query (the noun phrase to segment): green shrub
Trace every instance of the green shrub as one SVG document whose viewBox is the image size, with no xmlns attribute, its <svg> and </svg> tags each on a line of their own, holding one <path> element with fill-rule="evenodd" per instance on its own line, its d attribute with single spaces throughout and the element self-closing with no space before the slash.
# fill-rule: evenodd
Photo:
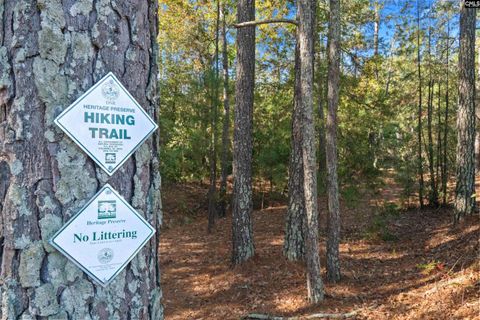
<svg viewBox="0 0 480 320">
<path fill-rule="evenodd" d="M 342 188 L 341 193 L 342 198 L 344 201 L 346 206 L 351 209 L 357 206 L 359 201 L 360 195 L 358 188 L 355 186 L 352 185 Z"/>
</svg>

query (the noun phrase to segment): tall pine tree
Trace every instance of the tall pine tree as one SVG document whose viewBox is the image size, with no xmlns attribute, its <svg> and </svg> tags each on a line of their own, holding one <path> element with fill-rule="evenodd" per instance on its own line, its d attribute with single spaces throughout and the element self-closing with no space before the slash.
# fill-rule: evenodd
<svg viewBox="0 0 480 320">
<path fill-rule="evenodd" d="M 66 222 L 107 182 L 112 186 L 159 231 L 161 219 L 160 190 L 160 177 L 158 167 L 158 134 L 148 139 L 113 176 L 109 177 L 54 124 L 53 119 L 107 73 L 113 72 L 139 103 L 153 118 L 157 119 L 157 58 L 156 53 L 157 5 L 155 1 L 102 1 L 18 0 L 0 2 L 0 25 L 9 27 L 0 32 L 0 258 L 0 319 L 163 319 L 161 296 L 157 238 L 153 238 L 107 287 L 99 286 L 64 256 L 48 244 L 52 235 Z"/>
<path fill-rule="evenodd" d="M 236 80 L 235 95 L 234 126 L 233 151 L 233 172 L 234 180 L 233 191 L 232 242 L 233 246 L 232 257 L 232 263 L 237 264 L 242 263 L 254 255 L 254 245 L 252 219 L 253 204 L 252 199 L 252 160 L 253 138 L 253 112 L 255 57 L 255 26 L 248 26 L 237 29 L 237 52 Z M 237 7 L 237 22 L 240 23 L 255 20 L 255 0 L 239 0 Z"/>
<path fill-rule="evenodd" d="M 454 222 L 458 222 L 463 216 L 474 213 L 475 203 L 475 162 L 474 153 L 475 127 L 476 118 L 475 111 L 475 35 L 476 9 L 472 8 L 466 8 L 464 2 L 462 2 L 460 12 L 460 38 L 459 61 L 459 94 L 457 116 L 457 141 L 456 164 L 456 181 L 455 204 L 455 213 Z"/>
</svg>

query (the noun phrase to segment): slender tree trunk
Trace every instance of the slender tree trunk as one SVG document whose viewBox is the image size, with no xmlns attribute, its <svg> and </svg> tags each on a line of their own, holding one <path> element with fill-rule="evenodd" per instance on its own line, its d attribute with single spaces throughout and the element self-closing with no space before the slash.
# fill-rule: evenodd
<svg viewBox="0 0 480 320">
<path fill-rule="evenodd" d="M 220 196 L 219 217 L 225 217 L 226 215 L 227 194 L 228 158 L 230 147 L 230 112 L 229 89 L 228 57 L 227 37 L 226 30 L 226 13 L 225 5 L 222 5 L 221 11 L 222 21 L 222 30 L 221 34 L 222 42 L 222 54 L 223 76 L 223 104 L 224 108 L 223 113 L 222 146 L 221 165 L 221 173 Z"/>
<path fill-rule="evenodd" d="M 233 246 L 232 259 L 233 264 L 239 264 L 247 260 L 254 255 L 254 246 L 252 221 L 251 217 L 253 208 L 252 197 L 252 159 L 253 137 L 253 114 L 255 55 L 255 25 L 237 29 L 237 49 L 236 86 L 234 120 L 233 167 L 234 182 L 233 191 L 233 200 L 232 241 Z M 255 17 L 255 0 L 239 0 L 237 8 L 237 23 L 253 21 Z"/>
<path fill-rule="evenodd" d="M 309 302 L 316 303 L 324 299 L 324 290 L 320 272 L 320 261 L 318 243 L 318 215 L 317 192 L 316 158 L 315 149 L 315 132 L 313 114 L 313 65 L 314 61 L 313 54 L 315 10 L 313 10 L 315 1 L 309 0 L 300 0 L 297 2 L 298 26 L 298 32 L 300 64 L 300 80 L 302 129 L 301 133 L 304 188 L 304 199 L 306 216 L 305 241 L 305 254 L 307 273 L 307 287 Z"/>
<path fill-rule="evenodd" d="M 428 59 L 429 76 L 428 91 L 427 114 L 427 123 L 428 145 L 428 158 L 430 181 L 429 206 L 438 207 L 438 195 L 435 176 L 434 152 L 433 137 L 433 107 L 434 85 L 434 81 L 432 77 L 432 67 L 431 44 L 431 28 L 429 25 L 428 36 Z"/>
<path fill-rule="evenodd" d="M 301 86 L 300 53 L 299 30 L 297 27 L 295 54 L 295 73 L 294 96 L 292 119 L 291 154 L 290 155 L 288 187 L 288 207 L 286 217 L 286 223 L 284 247 L 284 255 L 290 260 L 300 260 L 304 259 L 305 253 L 305 236 L 304 234 L 306 219 L 304 199 L 304 189 L 302 147 L 302 115 Z"/>
<path fill-rule="evenodd" d="M 388 97 L 389 95 L 389 90 L 391 81 L 392 73 L 392 66 L 393 62 L 391 61 L 393 60 L 392 58 L 395 47 L 395 35 L 394 35 L 391 40 L 390 46 L 389 57 L 389 63 L 387 71 L 387 78 L 385 86 L 385 97 Z"/>
<path fill-rule="evenodd" d="M 439 205 L 438 198 L 438 194 L 440 183 L 441 160 L 442 150 L 443 145 L 442 136 L 442 116 L 441 99 L 442 101 L 441 92 L 441 83 L 439 79 L 438 83 L 437 102 L 438 105 L 437 110 L 437 124 L 436 128 L 437 134 L 437 139 L 436 162 L 435 175 L 436 179 L 437 197 L 437 205 Z"/>
<path fill-rule="evenodd" d="M 374 7 L 374 55 L 375 57 L 378 56 L 379 52 L 379 28 L 380 22 L 379 3 L 377 2 L 375 2 Z"/>
<path fill-rule="evenodd" d="M 218 104 L 219 64 L 219 35 L 220 13 L 220 0 L 217 0 L 216 24 L 215 35 L 214 75 L 213 81 L 211 81 L 212 87 L 211 94 L 212 92 L 211 101 L 211 128 L 210 151 L 210 180 L 208 196 L 208 232 L 211 232 L 215 223 L 216 213 L 216 191 L 217 169 L 217 149 L 216 151 L 217 141 Z"/>
<path fill-rule="evenodd" d="M 480 173 L 480 131 L 477 129 L 475 136 L 475 169 L 476 175 L 479 171 Z M 479 118 L 477 118 L 477 123 L 479 120 Z"/>
<path fill-rule="evenodd" d="M 430 184 L 429 205 L 434 207 L 438 207 L 438 196 L 436 184 L 435 173 L 434 153 L 433 136 L 433 106 L 434 84 L 433 80 L 429 80 L 429 97 L 427 115 L 427 122 L 428 144 L 428 159 L 430 180 Z"/>
<path fill-rule="evenodd" d="M 449 128 L 448 124 L 449 116 L 449 79 L 448 62 L 447 65 L 446 83 L 445 102 L 445 116 L 444 120 L 443 143 L 443 148 L 442 171 L 442 194 L 443 198 L 442 203 L 444 207 L 447 203 L 447 195 L 448 189 L 447 191 L 448 173 L 448 134 Z"/>
<path fill-rule="evenodd" d="M 325 113 L 324 106 L 323 102 L 319 102 L 318 108 L 319 126 L 319 175 L 321 185 L 326 185 L 327 168 L 326 161 L 326 138 Z M 323 91 L 322 85 L 320 83 L 319 86 Z M 325 99 L 325 95 L 320 98 Z M 323 80 L 318 80 L 321 81 Z"/>
<path fill-rule="evenodd" d="M 0 261 L 0 319 L 163 319 L 163 311 L 160 300 L 162 296 L 157 252 L 158 238 L 153 237 L 119 275 L 105 288 L 96 284 L 75 265 L 48 244 L 48 240 L 67 221 L 107 182 L 111 185 L 158 230 L 161 223 L 160 178 L 158 167 L 158 134 L 148 139 L 117 173 L 110 178 L 52 122 L 56 116 L 106 74 L 111 70 L 150 115 L 157 119 L 157 76 L 156 55 L 157 3 L 148 1 L 74 1 L 44 0 L 34 1 L 19 0 L 15 1 L 0 1 L 0 26 L 10 26 L 0 31 L 0 116 L 0 162 Z"/>
<path fill-rule="evenodd" d="M 418 162 L 417 166 L 419 178 L 419 189 L 418 193 L 420 206 L 422 209 L 424 206 L 423 198 L 424 184 L 423 162 L 422 149 L 422 76 L 421 72 L 420 35 L 420 14 L 419 1 L 417 0 L 417 59 L 418 81 L 418 96 L 419 100 L 418 105 L 418 115 L 417 137 L 418 147 L 417 162 Z"/>
<path fill-rule="evenodd" d="M 457 138 L 456 161 L 456 188 L 455 213 L 454 222 L 457 222 L 468 214 L 473 214 L 475 207 L 475 168 L 474 150 L 475 130 L 475 68 L 475 31 L 476 9 L 466 9 L 462 1 L 460 12 L 460 38 L 459 61 L 459 98 L 457 114 Z"/>
<path fill-rule="evenodd" d="M 324 67 L 322 69 L 322 52 L 324 52 L 324 47 L 321 41 L 319 45 L 320 51 L 319 57 L 317 64 L 317 72 L 318 78 L 317 82 L 318 88 L 318 103 L 319 139 L 319 150 L 318 154 L 319 160 L 319 185 L 325 185 L 326 183 L 327 168 L 326 167 L 326 147 L 325 118 L 324 101 L 326 98 L 326 90 L 327 86 L 325 84 L 326 80 Z"/>
<path fill-rule="evenodd" d="M 380 17 L 380 7 L 378 1 L 375 1 L 374 6 L 374 53 L 374 57 L 377 58 L 379 54 L 379 37 Z M 379 61 L 375 60 L 375 75 L 377 82 L 378 80 L 378 62 Z"/>
<path fill-rule="evenodd" d="M 448 19 L 447 24 L 447 38 L 446 61 L 446 76 L 445 99 L 445 111 L 443 139 L 443 148 L 442 171 L 442 192 L 443 198 L 442 203 L 445 207 L 447 203 L 447 192 L 448 170 L 448 160 L 447 156 L 448 146 L 448 132 L 449 126 L 448 122 L 449 112 L 449 66 L 450 34 L 450 23 Z"/>
<path fill-rule="evenodd" d="M 340 268 L 339 253 L 340 231 L 341 223 L 340 218 L 337 167 L 338 162 L 337 157 L 337 112 L 339 97 L 340 63 L 340 2 L 337 0 L 330 0 L 330 13 L 328 43 L 328 109 L 326 139 L 326 147 L 328 202 L 327 241 L 327 277 L 328 281 L 335 282 L 340 279 Z"/>
</svg>

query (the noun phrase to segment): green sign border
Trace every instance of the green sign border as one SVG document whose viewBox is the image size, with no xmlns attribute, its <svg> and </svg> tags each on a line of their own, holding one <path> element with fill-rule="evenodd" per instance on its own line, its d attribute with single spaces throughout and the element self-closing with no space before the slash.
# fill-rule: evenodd
<svg viewBox="0 0 480 320">
<path fill-rule="evenodd" d="M 142 144 L 149 138 L 154 131 L 158 129 L 158 126 L 138 103 L 135 99 L 122 84 L 116 77 L 111 71 L 80 97 L 70 106 L 61 113 L 53 122 L 62 129 L 70 138 L 76 142 L 78 146 L 94 160 L 100 168 L 101 167 L 110 177 L 123 165 L 138 148 Z M 74 134 L 69 131 L 60 121 L 63 117 L 71 111 L 87 96 L 94 90 L 99 86 L 105 82 L 110 76 L 119 86 L 122 91 L 133 101 L 135 105 L 147 118 L 153 127 L 137 145 L 125 156 L 123 160 L 116 165 L 111 171 L 98 159 L 76 138 Z"/>
<path fill-rule="evenodd" d="M 103 188 L 99 191 L 80 209 L 78 213 L 73 216 L 66 224 L 55 233 L 49 241 L 50 245 L 51 245 L 63 254 L 68 258 L 83 271 L 99 284 L 103 287 L 106 287 L 126 266 L 138 253 L 151 238 L 154 234 L 156 232 L 154 228 L 141 216 L 137 212 L 116 190 L 107 183 Z M 97 199 L 99 195 L 105 191 L 107 188 L 116 195 L 127 207 L 133 213 L 144 223 L 151 232 L 147 237 L 141 244 L 113 275 L 106 281 L 101 280 L 92 273 L 84 266 L 67 252 L 63 248 L 61 245 L 55 242 L 55 238 L 83 213 L 90 204 Z"/>
</svg>

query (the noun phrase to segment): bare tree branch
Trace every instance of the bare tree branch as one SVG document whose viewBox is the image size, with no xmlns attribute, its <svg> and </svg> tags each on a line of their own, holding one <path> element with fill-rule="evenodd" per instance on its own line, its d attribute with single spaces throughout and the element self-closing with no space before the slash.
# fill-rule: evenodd
<svg viewBox="0 0 480 320">
<path fill-rule="evenodd" d="M 298 24 L 299 23 L 295 20 L 291 19 L 265 19 L 267 20 L 252 21 L 244 22 L 233 25 L 236 28 L 240 28 L 244 27 L 253 26 L 264 24 L 279 23 L 288 23 L 293 24 L 297 26 Z"/>
</svg>

